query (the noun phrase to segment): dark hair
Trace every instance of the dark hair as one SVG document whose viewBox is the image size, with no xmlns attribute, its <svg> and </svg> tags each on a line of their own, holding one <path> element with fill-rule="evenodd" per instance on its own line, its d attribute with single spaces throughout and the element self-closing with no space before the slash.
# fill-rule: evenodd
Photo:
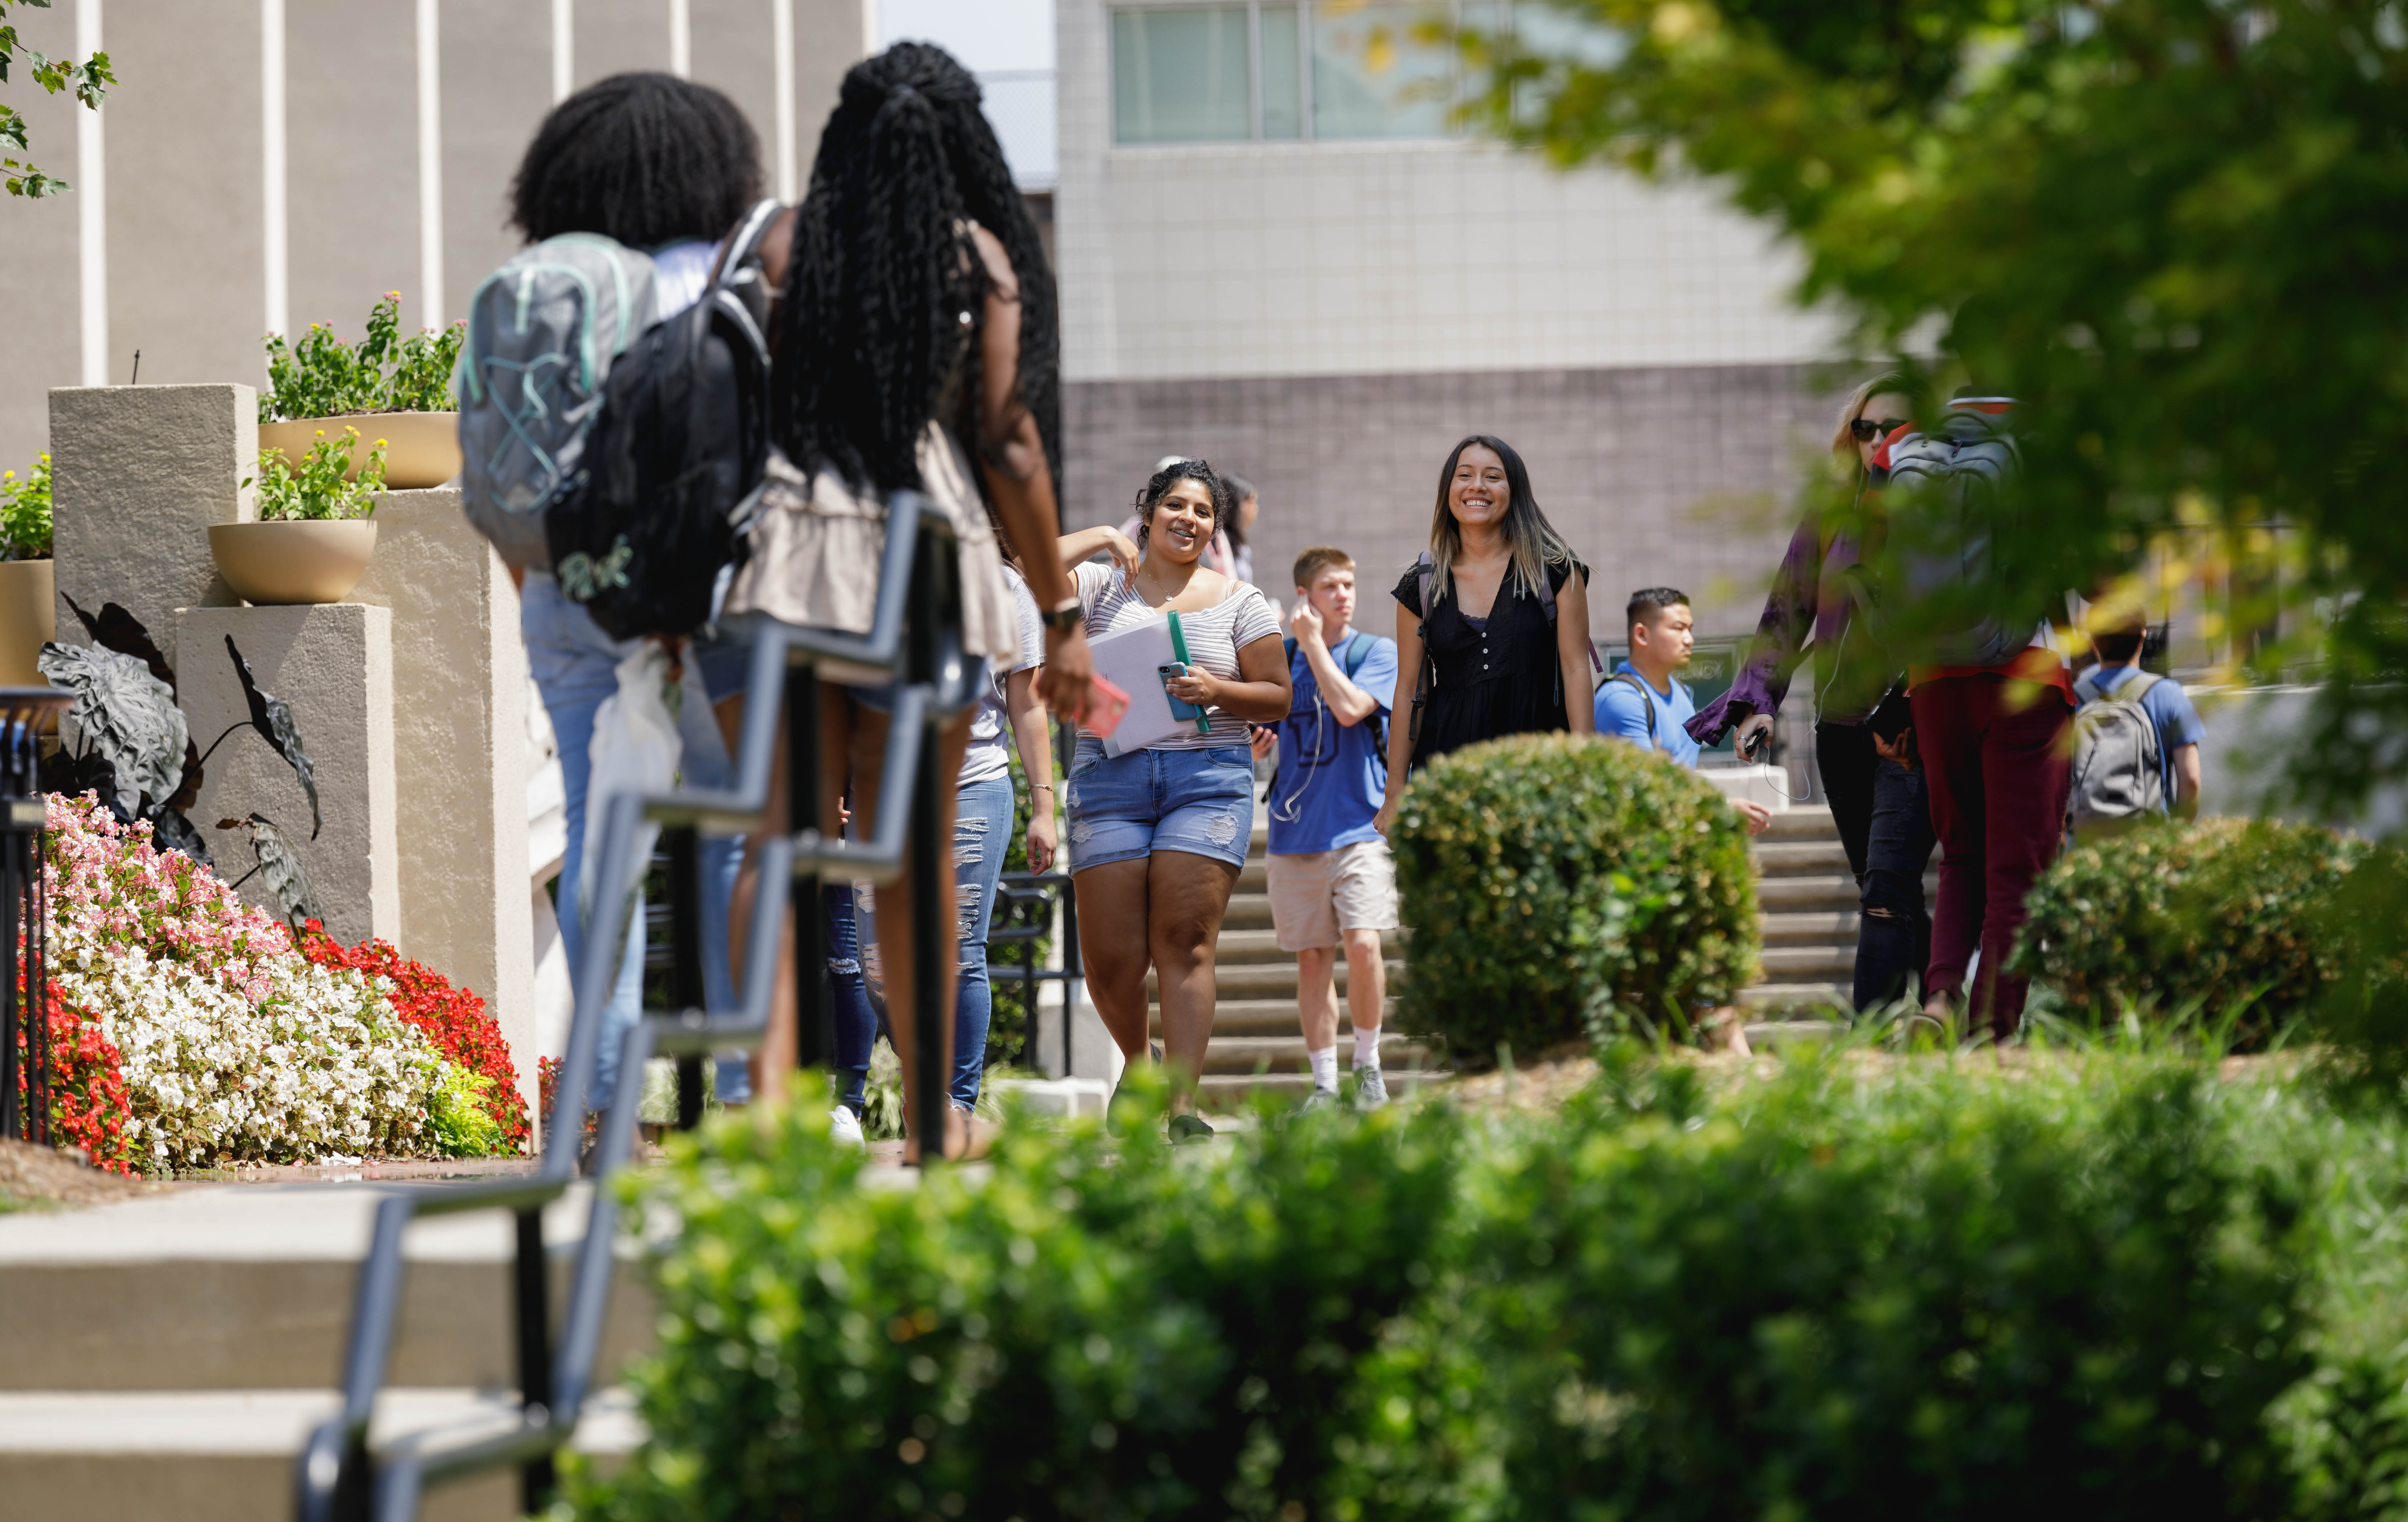
<svg viewBox="0 0 2408 1522">
<path fill-rule="evenodd" d="M 1670 587 L 1658 586 L 1633 592 L 1627 604 L 1625 626 L 1626 636 L 1631 627 L 1644 622 L 1652 622 L 1658 613 L 1672 607 L 1689 605 L 1690 599 L 1686 594 Z"/>
<path fill-rule="evenodd" d="M 1234 516 L 1235 500 L 1230 494 L 1227 480 L 1216 473 L 1207 461 L 1196 459 L 1182 459 L 1170 462 L 1154 473 L 1133 501 L 1140 523 L 1137 541 L 1141 550 L 1149 538 L 1151 514 L 1168 490 L 1179 480 L 1195 480 L 1205 486 L 1211 498 L 1215 533 L 1226 527 Z"/>
<path fill-rule="evenodd" d="M 1233 548 L 1242 547 L 1246 541 L 1245 529 L 1240 514 L 1234 510 L 1251 498 L 1257 498 L 1259 494 L 1252 482 L 1240 475 L 1231 473 L 1224 475 L 1223 480 L 1228 490 L 1232 508 L 1226 528 Z"/>
<path fill-rule="evenodd" d="M 2120 664 L 2131 661 L 2141 653 L 2146 639 L 2145 629 L 2135 628 L 2128 631 L 2093 634 L 2092 639 L 2093 647 L 2100 661 Z"/>
<path fill-rule="evenodd" d="M 512 185 L 510 223 L 534 242 L 572 232 L 599 233 L 631 248 L 649 249 L 684 239 L 721 239 L 761 194 L 760 143 L 750 122 L 726 94 L 665 73 L 625 73 L 599 80 L 564 100 L 547 115 L 523 157 Z"/>
<path fill-rule="evenodd" d="M 806 476 L 828 465 L 856 486 L 887 491 L 921 485 L 916 449 L 924 428 L 956 386 L 963 414 L 940 420 L 974 451 L 989 445 L 976 425 L 981 390 L 979 334 L 990 281 L 964 224 L 975 221 L 1002 242 L 1018 281 L 1020 324 L 1014 397 L 1033 417 L 1057 483 L 1061 468 L 1055 288 L 1036 229 L 984 115 L 975 78 L 939 47 L 906 41 L 851 68 L 822 135 L 810 187 L 797 217 L 772 376 L 771 420 L 775 439 Z"/>
<path fill-rule="evenodd" d="M 1506 474 L 1509 501 L 1503 527 L 1512 554 L 1512 576 L 1532 596 L 1541 590 L 1546 566 L 1571 562 L 1570 549 L 1536 502 L 1526 467 L 1517 452 L 1496 436 L 1471 435 L 1459 441 L 1447 457 L 1440 474 L 1430 539 L 1436 596 L 1442 598 L 1451 588 L 1453 561 L 1460 549 L 1460 532 L 1450 509 L 1450 487 L 1462 454 L 1476 444 L 1498 454 Z"/>
</svg>

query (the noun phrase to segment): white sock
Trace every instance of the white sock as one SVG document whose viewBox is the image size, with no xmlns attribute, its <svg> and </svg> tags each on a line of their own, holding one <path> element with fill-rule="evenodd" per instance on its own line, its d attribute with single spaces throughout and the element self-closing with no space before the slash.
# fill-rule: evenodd
<svg viewBox="0 0 2408 1522">
<path fill-rule="evenodd" d="M 1308 1052 L 1314 1089 L 1334 1092 L 1338 1087 L 1337 1050 L 1334 1045 L 1328 1048 Z"/>
<path fill-rule="evenodd" d="M 1380 1067 L 1379 1052 L 1380 1029 L 1375 1027 L 1367 1030 L 1357 1027 L 1354 1030 L 1354 1065 L 1356 1070 Z"/>
</svg>

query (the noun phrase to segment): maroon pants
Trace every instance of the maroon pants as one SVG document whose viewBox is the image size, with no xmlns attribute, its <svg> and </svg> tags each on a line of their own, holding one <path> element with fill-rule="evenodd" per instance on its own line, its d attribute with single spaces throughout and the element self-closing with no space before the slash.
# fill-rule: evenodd
<svg viewBox="0 0 2408 1522">
<path fill-rule="evenodd" d="M 1927 775 L 1932 823 L 1941 845 L 1940 881 L 1926 991 L 1963 998 L 1966 968 L 1979 943 L 1979 986 L 1972 990 L 1968 1012 L 1975 1022 L 1985 1018 L 2002 1041 L 2018 1028 L 2028 980 L 2005 973 L 2017 930 L 2028 918 L 2025 901 L 2032 883 L 2053 859 L 2062 840 L 2071 764 L 2064 741 L 2071 710 L 2060 688 L 1987 674 L 1935 679 L 1913 689 L 1912 707 L 1918 754 Z"/>
</svg>

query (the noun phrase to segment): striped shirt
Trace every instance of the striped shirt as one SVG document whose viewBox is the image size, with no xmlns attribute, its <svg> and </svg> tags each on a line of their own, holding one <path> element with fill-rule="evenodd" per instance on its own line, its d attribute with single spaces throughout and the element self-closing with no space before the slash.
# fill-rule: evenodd
<svg viewBox="0 0 2408 1522">
<path fill-rule="evenodd" d="M 1241 680 L 1237 651 L 1259 639 L 1280 637 L 1279 618 L 1257 588 L 1239 582 L 1220 603 L 1206 610 L 1181 612 L 1181 625 L 1191 665 L 1223 680 Z M 1161 619 L 1165 615 L 1128 588 L 1122 566 L 1089 562 L 1075 567 L 1076 587 L 1085 614 L 1085 630 L 1091 639 Z M 1175 739 L 1158 742 L 1151 749 L 1194 749 L 1247 743 L 1248 723 L 1215 707 L 1207 708 L 1210 733 L 1198 735 L 1190 727 Z"/>
</svg>

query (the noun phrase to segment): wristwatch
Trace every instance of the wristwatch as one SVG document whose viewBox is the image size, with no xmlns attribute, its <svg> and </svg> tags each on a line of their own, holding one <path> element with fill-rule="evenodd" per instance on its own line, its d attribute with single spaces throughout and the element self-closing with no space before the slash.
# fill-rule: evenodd
<svg viewBox="0 0 2408 1522">
<path fill-rule="evenodd" d="M 1082 625 L 1083 619 L 1083 608 L 1081 600 L 1074 596 L 1051 609 L 1040 613 L 1040 621 L 1047 628 L 1065 632 Z"/>
</svg>

